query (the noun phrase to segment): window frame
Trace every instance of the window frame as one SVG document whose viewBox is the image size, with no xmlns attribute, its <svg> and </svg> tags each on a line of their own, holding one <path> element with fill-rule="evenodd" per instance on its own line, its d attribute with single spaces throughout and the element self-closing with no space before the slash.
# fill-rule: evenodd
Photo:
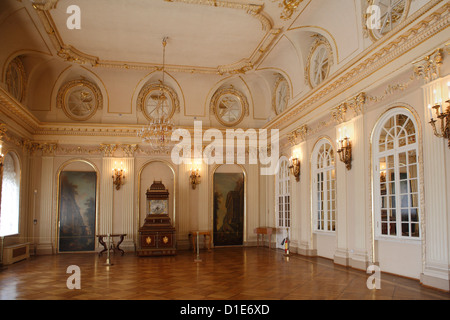
<svg viewBox="0 0 450 320">
<path fill-rule="evenodd" d="M 383 114 L 377 122 L 372 140 L 372 152 L 373 210 L 374 232 L 375 240 L 384 240 L 408 242 L 417 242 L 422 240 L 423 234 L 421 227 L 422 225 L 422 209 L 421 204 L 422 194 L 420 184 L 421 179 L 420 168 L 419 128 L 415 117 L 408 109 L 396 107 Z M 392 141 L 393 145 L 393 149 L 387 149 L 385 144 L 385 150 L 380 151 L 380 140 L 381 134 L 386 125 L 391 119 L 395 118 L 395 123 L 388 129 L 392 130 L 397 124 L 396 122 L 399 115 L 407 116 L 408 120 L 404 122 L 403 128 L 410 120 L 414 127 L 415 142 L 399 146 L 399 134 Z M 385 170 L 385 178 L 389 169 L 394 176 L 393 182 L 391 179 L 381 182 L 381 172 Z M 403 235 L 402 224 L 409 224 L 409 236 Z M 417 237 L 412 236 L 412 224 L 416 224 L 419 234 Z M 408 156 L 411 152 L 415 152 L 415 162 L 411 164 Z M 383 207 L 383 196 L 385 201 L 390 203 L 394 200 L 394 206 Z M 407 168 L 407 178 L 402 178 L 401 168 Z M 412 210 L 416 210 L 417 222 L 413 221 L 411 217 Z M 402 220 L 403 212 L 408 210 L 408 218 L 407 222 Z M 405 154 L 406 164 L 401 165 L 400 158 L 401 154 Z M 380 169 L 380 159 L 385 159 L 386 167 Z M 411 177 L 410 166 L 415 167 L 415 176 Z M 395 224 L 395 234 L 391 234 L 390 224 Z M 412 206 L 412 197 L 417 195 L 416 206 Z M 406 189 L 409 191 L 404 192 L 401 183 L 406 181 Z M 404 206 L 402 201 L 405 196 L 408 201 L 408 206 Z M 387 234 L 383 234 L 383 223 L 385 223 L 387 228 Z M 411 191 L 412 182 L 416 183 L 416 191 Z M 384 209 L 387 216 L 385 221 L 383 221 L 382 212 Z M 395 216 L 395 220 L 389 220 L 393 209 Z M 382 182 L 384 185 L 386 194 L 382 195 Z M 406 135 L 407 142 L 411 135 Z M 389 166 L 389 162 L 393 163 L 393 167 Z M 391 189 L 395 190 L 393 194 L 390 193 Z"/>
<path fill-rule="evenodd" d="M 311 192 L 312 190 L 312 213 L 313 233 L 336 234 L 337 228 L 337 200 L 336 177 L 336 153 L 331 141 L 325 138 L 322 138 L 317 142 L 312 154 L 312 159 L 311 163 L 312 167 L 312 175 L 311 179 L 312 185 Z M 323 166 L 322 168 L 318 168 L 319 155 L 320 155 L 322 147 L 328 145 L 329 147 L 328 152 L 332 152 L 331 157 L 331 164 L 327 166 Z M 323 221 L 323 227 L 318 227 L 319 219 L 318 192 L 319 182 L 317 178 L 319 174 L 322 175 L 321 185 L 324 197 L 321 203 L 324 207 L 323 212 L 321 216 Z M 333 196 L 333 187 L 334 189 L 334 199 Z M 327 188 L 331 185 L 331 189 Z M 331 195 L 331 199 L 329 199 L 329 195 Z M 331 208 L 328 207 L 330 203 Z"/>
<path fill-rule="evenodd" d="M 289 160 L 285 157 L 281 157 L 279 161 L 279 169 L 277 173 L 275 181 L 276 187 L 276 200 L 276 224 L 278 228 L 291 228 L 292 205 L 291 192 L 291 184 L 289 170 Z M 284 199 L 282 203 L 280 203 L 280 198 Z"/>
</svg>

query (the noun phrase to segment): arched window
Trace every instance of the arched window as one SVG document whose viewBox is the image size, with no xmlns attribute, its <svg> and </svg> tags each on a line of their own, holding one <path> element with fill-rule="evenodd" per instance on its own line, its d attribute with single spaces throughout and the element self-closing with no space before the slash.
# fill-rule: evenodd
<svg viewBox="0 0 450 320">
<path fill-rule="evenodd" d="M 373 138 L 374 170 L 374 198 L 376 230 L 376 236 L 400 238 L 420 238 L 420 204 L 417 131 L 415 122 L 409 112 L 404 109 L 393 109 L 381 118 L 378 126 L 375 130 Z"/>
<path fill-rule="evenodd" d="M 290 184 L 289 169 L 289 160 L 284 157 L 280 159 L 280 165 L 276 180 L 277 182 L 276 190 L 277 198 L 277 223 L 278 227 L 290 228 L 291 218 Z"/>
<path fill-rule="evenodd" d="M 1 200 L 0 231 L 0 236 L 5 236 L 19 233 L 19 209 L 20 187 L 20 172 L 19 163 L 16 157 L 11 153 L 7 153 L 4 158 L 3 171 Z"/>
<path fill-rule="evenodd" d="M 322 139 L 317 145 L 313 154 L 313 209 L 314 229 L 317 231 L 325 231 L 332 232 L 336 231 L 336 194 L 335 171 L 335 154 L 333 149 L 328 140 Z"/>
</svg>

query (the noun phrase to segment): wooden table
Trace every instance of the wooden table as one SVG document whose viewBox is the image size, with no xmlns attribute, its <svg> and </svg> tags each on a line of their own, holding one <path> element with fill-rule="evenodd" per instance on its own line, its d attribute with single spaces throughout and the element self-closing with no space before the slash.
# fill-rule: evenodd
<svg viewBox="0 0 450 320">
<path fill-rule="evenodd" d="M 259 239 L 261 235 L 263 243 L 264 245 L 264 235 L 268 235 L 269 239 L 269 248 L 271 248 L 271 235 L 274 233 L 276 233 L 276 228 L 268 227 L 259 227 L 254 229 L 254 233 L 258 234 L 257 235 L 257 245 L 259 248 Z"/>
<path fill-rule="evenodd" d="M 210 231 L 206 231 L 196 230 L 194 231 L 190 231 L 189 233 L 189 237 L 192 237 L 192 242 L 193 250 L 195 253 L 196 247 L 196 243 L 197 233 L 200 237 L 202 235 L 204 238 L 204 245 L 206 250 L 206 237 L 209 237 L 208 248 L 209 251 L 211 248 L 211 233 Z"/>
<path fill-rule="evenodd" d="M 97 236 L 99 239 L 99 243 L 103 245 L 104 249 L 100 252 L 99 251 L 99 256 L 101 256 L 103 252 L 107 251 L 108 250 L 107 243 L 105 243 L 104 238 L 108 238 L 109 237 L 113 238 L 115 237 L 119 237 L 119 240 L 117 244 L 115 246 L 113 241 L 111 241 L 112 246 L 111 246 L 113 250 L 117 250 L 121 252 L 121 255 L 125 254 L 124 253 L 124 251 L 119 247 L 120 245 L 123 241 L 125 236 L 127 236 L 127 234 L 114 234 L 110 235 L 97 235 Z"/>
</svg>

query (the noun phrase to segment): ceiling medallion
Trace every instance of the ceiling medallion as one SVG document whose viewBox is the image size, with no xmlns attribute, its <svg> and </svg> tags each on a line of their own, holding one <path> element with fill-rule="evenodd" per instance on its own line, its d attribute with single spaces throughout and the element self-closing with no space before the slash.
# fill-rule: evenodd
<svg viewBox="0 0 450 320">
<path fill-rule="evenodd" d="M 172 132 L 174 131 L 174 125 L 171 119 L 176 109 L 179 109 L 179 104 L 176 93 L 170 88 L 164 85 L 165 65 L 165 50 L 167 43 L 167 37 L 164 37 L 162 42 L 163 46 L 163 56 L 162 81 L 158 84 L 151 84 L 144 87 L 141 91 L 138 97 L 138 107 L 149 121 L 149 125 L 144 127 L 137 133 L 144 143 L 149 143 L 153 149 L 162 152 L 168 151 L 170 144 Z"/>
<path fill-rule="evenodd" d="M 289 20 L 302 2 L 304 1 L 302 0 L 271 0 L 274 1 L 280 1 L 279 6 L 279 7 L 283 8 L 282 14 L 280 16 L 281 19 L 285 20 Z"/>
<path fill-rule="evenodd" d="M 375 41 L 379 39 L 389 32 L 393 30 L 395 27 L 406 19 L 410 9 L 411 0 L 367 0 L 368 4 L 367 10 L 374 8 L 377 8 L 372 13 L 364 12 L 364 18 L 365 24 L 364 26 L 372 40 Z M 367 23 L 368 19 L 375 22 L 373 26 L 368 27 Z M 379 15 L 379 17 L 376 16 L 372 17 L 372 15 Z"/>
<path fill-rule="evenodd" d="M 279 76 L 275 82 L 274 91 L 272 98 L 272 104 L 275 111 L 277 115 L 281 114 L 287 107 L 289 102 L 290 92 L 289 85 L 285 78 L 281 76 Z"/>
<path fill-rule="evenodd" d="M 57 107 L 62 109 L 69 118 L 76 121 L 82 121 L 87 120 L 93 116 L 96 113 L 97 109 L 102 109 L 103 105 L 103 98 L 100 89 L 94 84 L 86 80 L 82 79 L 80 80 L 76 80 L 70 81 L 65 84 L 59 89 L 57 97 Z"/>
<path fill-rule="evenodd" d="M 232 86 L 231 87 L 217 91 L 214 95 L 211 100 L 211 109 L 214 114 L 219 122 L 223 125 L 229 127 L 235 126 L 241 122 L 245 116 L 248 116 L 249 112 L 248 102 L 244 94 L 237 90 Z"/>
<path fill-rule="evenodd" d="M 25 96 L 26 84 L 26 75 L 24 67 L 22 61 L 19 57 L 15 57 L 9 64 L 6 73 L 6 82 L 7 88 L 9 93 L 10 92 L 17 101 L 22 102 Z"/>
<path fill-rule="evenodd" d="M 306 68 L 305 75 L 307 82 L 312 89 L 317 86 L 321 83 L 327 78 L 330 71 L 330 68 L 333 63 L 333 54 L 332 49 L 329 43 L 323 36 L 317 34 L 312 37 L 316 38 L 311 47 L 307 62 L 307 66 Z"/>
</svg>

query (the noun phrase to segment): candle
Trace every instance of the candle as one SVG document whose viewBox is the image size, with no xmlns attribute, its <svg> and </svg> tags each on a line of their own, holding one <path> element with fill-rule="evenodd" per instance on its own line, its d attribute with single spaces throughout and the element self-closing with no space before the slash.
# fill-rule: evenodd
<svg viewBox="0 0 450 320">
<path fill-rule="evenodd" d="M 450 101 L 450 82 L 447 83 L 448 91 L 448 97 Z"/>
<path fill-rule="evenodd" d="M 432 119 L 433 121 L 432 108 L 431 110 L 431 106 L 429 103 L 428 107 L 431 121 Z"/>
</svg>

